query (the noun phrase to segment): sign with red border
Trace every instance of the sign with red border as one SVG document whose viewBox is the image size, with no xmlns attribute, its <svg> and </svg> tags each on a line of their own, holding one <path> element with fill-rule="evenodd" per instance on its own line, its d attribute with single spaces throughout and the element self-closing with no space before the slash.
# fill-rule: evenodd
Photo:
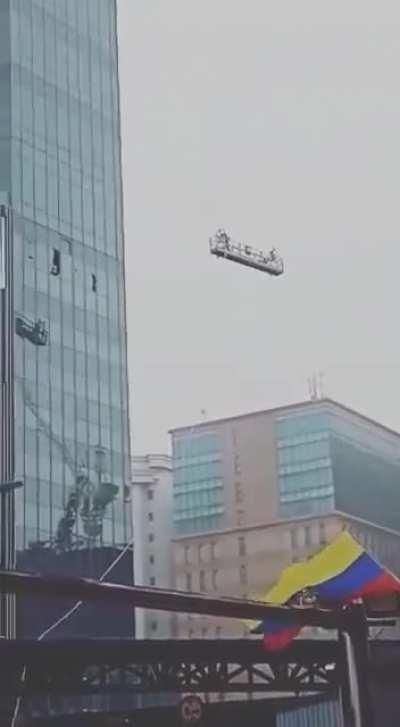
<svg viewBox="0 0 400 727">
<path fill-rule="evenodd" d="M 181 717 L 184 724 L 191 725 L 198 725 L 203 717 L 203 703 L 199 696 L 193 695 L 189 695 L 184 697 L 181 703 L 180 708 Z"/>
</svg>

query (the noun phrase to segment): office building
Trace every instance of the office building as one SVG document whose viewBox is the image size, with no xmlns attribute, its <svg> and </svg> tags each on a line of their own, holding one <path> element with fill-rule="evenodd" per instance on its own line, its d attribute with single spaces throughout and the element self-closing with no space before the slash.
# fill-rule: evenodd
<svg viewBox="0 0 400 727">
<path fill-rule="evenodd" d="M 323 399 L 201 424 L 172 431 L 174 471 L 174 523 L 176 536 L 180 537 L 218 530 L 261 525 L 281 519 L 329 513 L 338 510 L 395 530 L 400 530 L 400 512 L 398 508 L 400 473 L 400 435 L 356 412 L 331 400 Z"/>
<path fill-rule="evenodd" d="M 173 499 L 172 480 L 172 459 L 166 455 L 150 454 L 142 457 L 134 457 L 132 465 L 132 500 L 134 531 L 134 567 L 136 584 L 170 589 L 173 583 L 172 566 L 172 539 L 173 535 L 172 508 Z M 136 609 L 135 615 L 136 635 L 137 639 L 164 638 L 171 638 L 171 615 L 166 612 Z"/>
<path fill-rule="evenodd" d="M 121 159 L 116 0 L 0 0 L 0 171 L 1 259 L 0 285 L 3 289 L 1 327 L 3 381 L 1 406 L 2 422 L 0 479 L 21 479 L 25 486 L 16 495 L 16 545 L 26 568 L 32 552 L 32 563 L 53 569 L 56 554 L 59 570 L 72 568 L 76 551 L 82 554 L 80 573 L 98 575 L 91 566 L 104 561 L 92 552 L 102 548 L 114 555 L 131 539 L 129 436 Z"/>
</svg>

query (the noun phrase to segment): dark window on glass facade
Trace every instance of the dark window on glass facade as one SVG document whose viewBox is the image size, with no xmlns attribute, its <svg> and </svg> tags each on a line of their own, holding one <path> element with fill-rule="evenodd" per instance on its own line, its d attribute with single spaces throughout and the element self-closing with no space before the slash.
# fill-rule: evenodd
<svg viewBox="0 0 400 727">
<path fill-rule="evenodd" d="M 51 267 L 50 271 L 52 275 L 56 276 L 60 275 L 61 269 L 61 254 L 59 249 L 55 248 L 53 248 L 52 252 L 52 256 Z"/>
<path fill-rule="evenodd" d="M 155 559 L 153 554 L 152 553 L 149 557 L 149 561 L 151 565 L 154 565 Z"/>
<path fill-rule="evenodd" d="M 156 584 L 156 579 L 153 575 L 149 580 L 150 586 L 155 586 Z"/>
<path fill-rule="evenodd" d="M 92 273 L 91 276 L 91 284 L 92 292 L 97 292 L 97 279 L 96 275 Z"/>
<path fill-rule="evenodd" d="M 154 494 L 153 490 L 147 490 L 147 499 L 149 500 L 153 500 L 154 496 Z"/>
<path fill-rule="evenodd" d="M 158 622 L 156 621 L 152 621 L 151 624 L 151 629 L 154 633 L 156 631 L 158 626 Z"/>
<path fill-rule="evenodd" d="M 154 516 L 152 512 L 149 512 L 148 515 L 148 519 L 151 523 L 154 519 Z"/>
<path fill-rule="evenodd" d="M 154 542 L 154 534 L 152 533 L 151 532 L 148 536 L 148 541 L 150 542 Z"/>
<path fill-rule="evenodd" d="M 246 554 L 246 542 L 244 537 L 242 535 L 238 540 L 238 544 L 239 556 L 245 556 Z"/>
</svg>

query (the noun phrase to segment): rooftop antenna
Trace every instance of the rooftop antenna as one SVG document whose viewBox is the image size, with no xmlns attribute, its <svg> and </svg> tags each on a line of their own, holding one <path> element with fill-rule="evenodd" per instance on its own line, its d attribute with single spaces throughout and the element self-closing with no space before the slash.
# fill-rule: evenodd
<svg viewBox="0 0 400 727">
<path fill-rule="evenodd" d="M 308 384 L 308 389 L 309 397 L 311 401 L 315 401 L 318 399 L 316 382 L 316 378 L 315 373 L 310 377 L 309 377 L 307 382 Z"/>
<path fill-rule="evenodd" d="M 308 386 L 309 396 L 311 401 L 316 401 L 321 400 L 324 396 L 324 371 L 317 371 L 319 372 L 314 372 L 308 380 Z"/>
<path fill-rule="evenodd" d="M 325 397 L 325 385 L 324 387 L 325 379 L 325 374 L 321 369 L 318 373 L 319 393 L 319 398 L 321 399 Z"/>
</svg>

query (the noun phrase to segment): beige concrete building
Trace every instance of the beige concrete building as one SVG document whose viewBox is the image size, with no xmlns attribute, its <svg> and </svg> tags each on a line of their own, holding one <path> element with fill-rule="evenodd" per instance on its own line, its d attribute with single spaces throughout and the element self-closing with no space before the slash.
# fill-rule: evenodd
<svg viewBox="0 0 400 727">
<path fill-rule="evenodd" d="M 167 589 L 172 587 L 173 582 L 171 552 L 172 526 L 172 462 L 169 456 L 161 454 L 150 454 L 134 457 L 132 463 L 132 504 L 134 543 L 134 578 L 136 584 L 154 586 Z M 159 611 L 135 609 L 136 639 L 152 639 L 169 638 L 171 634 L 171 614 Z"/>
<path fill-rule="evenodd" d="M 400 434 L 328 398 L 177 429 L 172 432 L 174 493 L 174 534 L 173 555 L 175 588 L 188 591 L 197 591 L 233 596 L 258 596 L 267 590 L 290 563 L 313 554 L 345 527 L 349 527 L 381 561 L 396 572 L 400 571 L 399 545 L 400 517 Z M 183 638 L 244 635 L 241 624 L 211 619 L 181 616 L 174 619 L 175 634 Z"/>
<path fill-rule="evenodd" d="M 327 515 L 281 521 L 247 528 L 243 527 L 178 539 L 173 542 L 173 554 L 176 589 L 238 597 L 259 597 L 277 581 L 282 570 L 295 561 L 303 560 L 312 555 L 346 528 L 383 564 L 396 573 L 400 574 L 400 533 L 339 512 L 334 512 Z M 174 618 L 174 636 L 178 638 L 227 638 L 248 635 L 248 629 L 238 621 L 197 616 L 182 615 Z"/>
</svg>

